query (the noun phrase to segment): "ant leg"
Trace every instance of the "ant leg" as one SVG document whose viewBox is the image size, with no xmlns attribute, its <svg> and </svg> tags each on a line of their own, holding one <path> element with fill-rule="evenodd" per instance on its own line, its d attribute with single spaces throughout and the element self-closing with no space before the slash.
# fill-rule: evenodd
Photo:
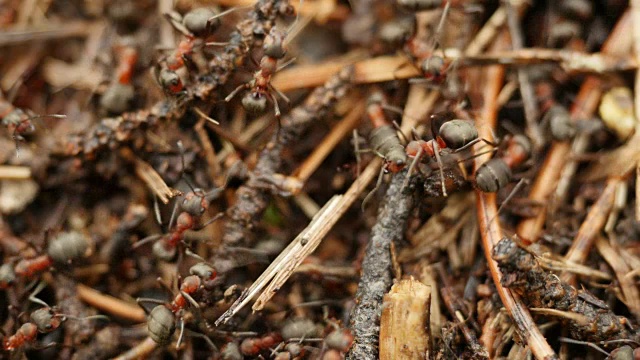
<svg viewBox="0 0 640 360">
<path fill-rule="evenodd" d="M 240 85 L 229 94 L 224 100 L 227 102 L 231 101 L 239 92 L 250 87 L 248 83 L 246 83 Z"/>
<path fill-rule="evenodd" d="M 193 230 L 196 231 L 200 230 L 211 224 L 216 221 L 223 217 L 224 217 L 225 213 L 224 212 L 220 212 L 212 218 L 208 220 L 204 223 L 202 225 L 196 226 L 193 227 Z"/>
<path fill-rule="evenodd" d="M 480 142 L 483 142 L 491 146 L 496 146 L 499 144 L 495 143 L 483 138 L 478 138 L 476 139 L 475 139 L 470 142 L 462 147 L 458 149 L 454 150 L 454 153 L 463 151 Z"/>
<path fill-rule="evenodd" d="M 284 63 L 279 66 L 276 70 L 276 72 L 277 72 L 285 68 L 297 60 L 297 58 L 291 58 Z"/>
<path fill-rule="evenodd" d="M 419 147 L 418 151 L 415 156 L 408 169 L 407 174 L 404 181 L 403 182 L 401 189 L 404 190 L 407 185 L 408 187 L 408 185 L 411 175 L 417 164 L 420 160 L 422 156 L 422 151 L 423 153 L 422 147 Z"/>
<path fill-rule="evenodd" d="M 437 141 L 433 141 L 434 152 L 439 168 L 440 177 L 441 181 L 441 186 L 444 198 L 448 196 L 446 190 L 444 174 L 443 168 L 443 164 L 440 157 L 440 150 Z"/>
<path fill-rule="evenodd" d="M 359 138 L 358 134 L 357 129 L 353 129 L 353 139 L 354 151 L 356 159 L 356 177 L 359 177 L 360 173 L 361 159 L 361 151 L 359 147 Z"/>
<path fill-rule="evenodd" d="M 180 345 L 181 345 L 184 334 L 185 329 L 184 320 L 181 320 L 180 323 L 180 334 L 178 340 L 176 344 L 176 350 L 179 349 Z"/>
<path fill-rule="evenodd" d="M 181 140 L 180 139 L 177 143 L 178 148 L 179 148 L 181 159 L 181 164 L 182 168 L 181 171 L 181 176 L 185 181 L 189 187 L 191 191 L 195 194 L 196 190 L 195 189 L 185 175 L 185 167 L 186 169 L 185 160 L 185 149 Z"/>
<path fill-rule="evenodd" d="M 270 84 L 269 83 L 269 88 L 273 91 L 279 96 L 288 104 L 291 102 L 289 98 L 283 93 L 279 90 Z M 274 100 L 275 102 L 275 97 Z"/>
<path fill-rule="evenodd" d="M 160 239 L 163 235 L 159 234 L 154 234 L 156 235 L 151 235 L 144 238 L 132 244 L 132 249 L 136 249 L 147 243 Z"/>
<path fill-rule="evenodd" d="M 158 225 L 162 225 L 161 213 L 160 212 L 159 203 L 156 195 L 154 195 L 154 199 L 153 206 L 155 219 L 158 224 Z"/>
<path fill-rule="evenodd" d="M 195 36 L 181 23 L 181 16 L 178 14 L 172 11 L 173 12 L 167 12 L 163 14 L 165 17 L 174 28 L 185 36 L 191 37 Z"/>
<path fill-rule="evenodd" d="M 172 229 L 174 224 L 175 224 L 177 212 L 177 210 L 179 206 L 179 200 L 176 200 L 173 207 L 171 215 L 169 224 L 168 225 L 168 230 L 170 230 Z"/>
<path fill-rule="evenodd" d="M 195 337 L 201 338 L 203 340 L 216 352 L 219 352 L 218 348 L 216 346 L 211 340 L 209 337 L 203 334 L 186 329 L 186 330 L 190 336 Z"/>
<path fill-rule="evenodd" d="M 369 192 L 363 201 L 361 208 L 362 212 L 366 211 L 365 210 L 366 204 L 379 188 L 382 182 L 383 177 L 384 173 L 384 166 L 383 166 L 380 171 L 375 187 Z"/>
<path fill-rule="evenodd" d="M 405 144 L 409 144 L 407 143 L 409 142 L 407 138 L 402 131 L 398 123 L 394 120 L 392 123 L 394 127 L 400 135 L 405 142 Z"/>
</svg>

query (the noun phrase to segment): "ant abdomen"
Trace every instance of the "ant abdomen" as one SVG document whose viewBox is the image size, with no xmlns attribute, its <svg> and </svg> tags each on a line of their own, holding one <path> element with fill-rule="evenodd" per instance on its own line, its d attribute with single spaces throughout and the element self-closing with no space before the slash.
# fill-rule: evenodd
<svg viewBox="0 0 640 360">
<path fill-rule="evenodd" d="M 149 335 L 157 344 L 165 344 L 169 342 L 175 331 L 176 327 L 176 321 L 174 313 L 163 305 L 158 305 L 152 309 L 148 317 L 148 329 Z"/>
<path fill-rule="evenodd" d="M 190 11 L 185 14 L 182 19 L 182 23 L 188 31 L 197 36 L 205 36 L 210 34 L 220 27 L 221 23 L 220 19 L 215 17 L 218 13 L 215 9 L 206 7 L 197 8 Z"/>
<path fill-rule="evenodd" d="M 511 170 L 503 160 L 499 158 L 494 158 L 482 165 L 476 172 L 476 184 L 481 191 L 486 192 L 496 192 L 505 186 L 511 181 L 512 175 Z"/>
<path fill-rule="evenodd" d="M 282 59 L 286 54 L 286 48 L 284 42 L 286 37 L 286 33 L 282 32 L 275 27 L 270 30 L 269 37 L 268 35 L 265 39 L 263 47 L 264 55 L 273 58 L 278 59 Z"/>
<path fill-rule="evenodd" d="M 154 256 L 163 261 L 170 262 L 176 258 L 177 254 L 177 247 L 168 245 L 164 238 L 159 241 L 155 242 L 152 247 L 152 252 Z M 170 234 L 165 236 L 171 236 Z"/>
<path fill-rule="evenodd" d="M 265 112 L 267 107 L 267 98 L 262 93 L 258 92 L 249 92 L 243 97 L 241 102 L 243 107 L 248 113 L 256 115 L 260 114 Z"/>
<path fill-rule="evenodd" d="M 465 120 L 455 119 L 446 122 L 440 127 L 438 136 L 443 140 L 447 147 L 454 150 L 459 149 L 470 143 L 478 138 L 478 132 L 475 126 L 472 122 Z"/>
<path fill-rule="evenodd" d="M 395 128 L 390 125 L 385 125 L 373 129 L 370 134 L 370 144 L 372 145 L 375 152 L 384 156 L 385 161 L 390 165 L 389 170 L 394 171 L 395 167 L 398 171 L 407 164 L 407 156 L 405 150 L 400 141 Z"/>
<path fill-rule="evenodd" d="M 61 263 L 66 263 L 80 258 L 84 256 L 89 248 L 89 244 L 85 236 L 78 232 L 72 231 L 74 232 L 64 232 L 59 234 L 50 242 L 46 253 L 52 258 L 54 262 Z"/>
</svg>

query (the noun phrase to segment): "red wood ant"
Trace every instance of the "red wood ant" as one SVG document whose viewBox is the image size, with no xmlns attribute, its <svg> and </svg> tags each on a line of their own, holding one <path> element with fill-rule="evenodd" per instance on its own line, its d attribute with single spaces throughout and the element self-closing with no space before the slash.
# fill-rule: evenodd
<svg viewBox="0 0 640 360">
<path fill-rule="evenodd" d="M 85 236 L 78 232 L 64 232 L 57 235 L 54 239 L 50 241 L 47 250 L 45 254 L 29 259 L 22 259 L 14 266 L 9 263 L 5 264 L 0 267 L 0 288 L 4 289 L 11 286 L 18 277 L 28 279 L 33 277 L 47 270 L 56 264 L 65 264 L 81 258 L 86 255 L 89 248 L 89 244 Z"/>
<path fill-rule="evenodd" d="M 43 289 L 45 284 L 42 282 L 28 299 L 34 302 L 45 306 L 32 312 L 30 316 L 30 322 L 25 323 L 17 330 L 15 334 L 3 339 L 2 344 L 4 350 L 13 351 L 35 341 L 38 333 L 50 333 L 58 328 L 67 320 L 77 320 L 104 319 L 109 320 L 109 318 L 103 315 L 98 315 L 82 318 L 78 318 L 68 315 L 60 314 L 56 307 L 50 307 L 43 301 L 35 297 L 35 294 Z M 46 346 L 56 345 L 52 343 Z"/>
<path fill-rule="evenodd" d="M 250 82 L 240 85 L 229 94 L 225 99 L 226 103 L 230 101 L 241 91 L 246 90 L 250 90 L 242 99 L 242 105 L 246 111 L 252 114 L 259 114 L 265 112 L 267 105 L 267 99 L 273 103 L 275 111 L 276 118 L 280 119 L 281 113 L 277 101 L 271 92 L 273 91 L 288 103 L 289 99 L 281 92 L 271 85 L 271 79 L 274 73 L 278 71 L 278 61 L 284 58 L 286 54 L 286 34 L 275 27 L 273 27 L 265 39 L 263 47 L 264 54 L 260 61 L 260 69 L 255 72 L 253 78 Z M 282 67 L 288 65 L 286 62 Z"/>
<path fill-rule="evenodd" d="M 512 175 L 512 169 L 518 166 L 528 159 L 531 153 L 531 144 L 527 137 L 520 135 L 515 135 L 507 141 L 507 147 L 504 153 L 500 157 L 492 159 L 482 165 L 476 172 L 476 184 L 479 189 L 484 192 L 496 192 L 502 188 L 511 181 Z"/>
<path fill-rule="evenodd" d="M 124 46 L 116 49 L 116 53 L 118 58 L 118 65 L 116 69 L 116 81 L 107 88 L 100 101 L 101 106 L 111 113 L 121 113 L 127 110 L 135 95 L 134 89 L 131 83 L 135 67 L 138 60 L 138 52 L 133 46 Z"/>
<path fill-rule="evenodd" d="M 199 263 L 191 267 L 190 271 L 191 275 L 185 278 L 180 287 L 179 292 L 170 303 L 163 303 L 154 307 L 149 314 L 147 323 L 149 335 L 157 344 L 167 344 L 170 340 L 175 332 L 177 319 L 178 314 L 185 309 L 190 302 L 196 308 L 200 307 L 191 295 L 196 292 L 204 286 L 206 282 L 215 280 L 217 273 L 216 269 L 205 263 Z M 184 331 L 184 321 L 181 324 L 181 333 L 178 342 L 177 347 L 179 347 Z M 145 299 L 139 298 L 137 302 L 156 302 L 152 299 Z M 204 337 L 214 349 L 213 343 L 206 337 Z"/>
<path fill-rule="evenodd" d="M 1 96 L 0 97 L 0 119 L 2 119 L 2 125 L 6 127 L 12 134 L 12 137 L 16 142 L 25 140 L 24 136 L 29 135 L 35 132 L 35 126 L 32 120 L 45 117 L 50 117 L 59 119 L 66 118 L 66 115 L 50 114 L 52 115 L 36 115 L 30 114 L 30 112 L 13 106 L 10 101 Z"/>
<path fill-rule="evenodd" d="M 249 338 L 244 339 L 240 345 L 240 351 L 243 355 L 248 356 L 254 356 L 258 355 L 261 351 L 267 350 L 273 347 L 277 344 L 283 340 L 280 334 L 273 332 L 265 335 L 261 337 Z"/>
</svg>

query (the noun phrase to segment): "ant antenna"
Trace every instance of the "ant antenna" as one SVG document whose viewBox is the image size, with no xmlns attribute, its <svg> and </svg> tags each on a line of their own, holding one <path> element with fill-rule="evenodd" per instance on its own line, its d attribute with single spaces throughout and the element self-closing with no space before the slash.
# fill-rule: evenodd
<svg viewBox="0 0 640 360">
<path fill-rule="evenodd" d="M 192 192 L 195 193 L 195 189 L 187 178 L 186 179 L 185 170 L 186 166 L 185 165 L 185 149 L 183 144 L 181 140 L 180 139 L 177 143 L 178 148 L 179 148 L 181 159 L 181 167 L 182 165 L 181 174 L 182 176 Z"/>
<path fill-rule="evenodd" d="M 437 141 L 433 141 L 434 154 L 436 158 L 436 160 L 439 166 L 439 170 L 441 182 L 441 186 L 443 194 L 444 197 L 448 197 L 448 195 L 446 191 L 445 180 L 444 176 L 443 165 L 440 155 L 440 151 L 439 146 Z"/>
<path fill-rule="evenodd" d="M 158 199 L 156 195 L 154 193 L 154 198 L 153 207 L 154 211 L 155 219 L 160 226 L 162 223 L 161 215 L 159 205 Z"/>
</svg>

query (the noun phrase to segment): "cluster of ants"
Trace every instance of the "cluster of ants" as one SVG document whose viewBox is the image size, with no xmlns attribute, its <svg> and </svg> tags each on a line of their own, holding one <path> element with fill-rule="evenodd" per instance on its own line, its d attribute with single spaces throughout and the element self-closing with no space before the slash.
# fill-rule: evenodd
<svg viewBox="0 0 640 360">
<path fill-rule="evenodd" d="M 400 139 L 398 127 L 386 119 L 385 110 L 389 109 L 382 93 L 376 91 L 370 96 L 367 106 L 367 114 L 373 128 L 368 138 L 373 152 L 385 160 L 374 192 L 379 186 L 384 172 L 397 173 L 407 168 L 409 175 L 423 171 L 421 164 L 426 160 L 434 159 L 438 166 L 443 196 L 447 195 L 443 171 L 445 154 L 463 153 L 481 142 L 497 148 L 498 144 L 491 140 L 481 138 L 470 116 L 459 109 L 431 116 L 432 140 L 424 140 L 415 133 L 413 140 Z M 198 73 L 199 64 L 194 54 L 199 47 L 222 45 L 206 41 L 221 25 L 221 17 L 237 9 L 232 9 L 219 13 L 210 8 L 196 8 L 181 16 L 175 13 L 167 14 L 168 21 L 183 35 L 179 44 L 154 67 L 155 77 L 166 96 L 179 102 L 190 90 L 179 72 L 185 68 L 189 73 Z M 288 103 L 290 99 L 271 84 L 273 74 L 290 63 L 281 63 L 287 54 L 287 36 L 290 30 L 284 31 L 274 26 L 265 36 L 262 48 L 262 56 L 250 81 L 239 85 L 224 98 L 227 103 L 243 92 L 241 103 L 244 109 L 252 115 L 266 112 L 269 101 L 279 122 L 281 114 L 277 96 Z M 171 343 L 179 323 L 181 331 L 177 344 L 179 348 L 185 329 L 184 314 L 191 308 L 200 309 L 195 296 L 199 290 L 213 287 L 218 276 L 216 268 L 202 259 L 188 270 L 190 275 L 182 279 L 178 292 L 171 301 L 158 303 L 149 313 L 147 323 L 149 337 L 162 346 Z M 151 252 L 161 261 L 174 261 L 180 256 L 187 230 L 198 230 L 221 217 L 202 221 L 210 203 L 220 195 L 220 189 L 206 191 L 191 186 L 190 190 L 175 207 L 166 234 L 152 236 L 139 242 L 134 248 L 155 239 Z M 81 260 L 90 249 L 89 239 L 76 231 L 57 234 L 49 243 L 45 252 L 32 258 L 6 262 L 0 268 L 0 288 L 7 289 L 20 280 L 30 280 L 47 271 Z M 473 186 L 484 192 L 496 192 L 506 187 L 512 180 L 514 171 L 531 157 L 531 142 L 523 135 L 507 137 L 499 154 L 478 168 L 472 180 Z M 136 93 L 132 83 L 139 56 L 135 46 L 124 45 L 116 48 L 117 64 L 114 80 L 101 95 L 100 104 L 109 114 L 119 114 L 129 110 Z M 220 352 L 224 359 L 241 359 L 245 356 L 257 356 L 270 353 L 278 360 L 301 358 L 305 355 L 304 339 L 284 341 L 280 334 L 270 333 L 263 336 L 245 338 L 241 343 L 227 342 Z M 447 73 L 454 65 L 437 51 L 436 45 L 429 47 L 412 34 L 402 33 L 403 49 L 428 82 L 442 86 L 447 80 Z M 3 339 L 3 350 L 12 351 L 35 342 L 37 333 L 48 333 L 60 327 L 62 322 L 73 317 L 61 314 L 54 308 L 47 306 L 31 313 L 31 321 L 23 324 L 14 334 Z M 63 117 L 63 115 L 37 115 L 12 105 L 10 99 L 0 98 L 0 118 L 16 141 L 22 141 L 36 130 L 33 120 L 43 116 Z M 567 110 L 547 96 L 541 106 L 555 139 L 567 139 L 575 134 Z M 353 343 L 353 335 L 336 325 L 323 339 L 322 359 L 340 359 Z M 442 8 L 445 14 L 450 7 L 466 7 L 468 2 L 458 0 L 397 0 L 400 7 L 414 12 Z M 212 347 L 216 347 L 208 336 L 201 336 Z M 139 303 L 158 301 L 140 297 Z M 545 91 L 543 83 L 539 91 Z"/>
</svg>

